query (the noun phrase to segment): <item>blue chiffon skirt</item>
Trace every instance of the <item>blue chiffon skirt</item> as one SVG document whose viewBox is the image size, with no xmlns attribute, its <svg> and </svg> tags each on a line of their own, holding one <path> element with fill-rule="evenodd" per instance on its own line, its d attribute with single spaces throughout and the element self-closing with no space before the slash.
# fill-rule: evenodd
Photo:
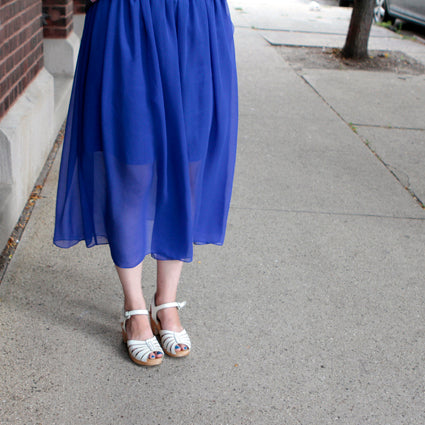
<svg viewBox="0 0 425 425">
<path fill-rule="evenodd" d="M 84 240 L 87 246 L 109 243 L 113 261 L 120 267 L 135 267 L 149 253 L 156 259 L 192 261 L 194 244 L 222 244 L 224 239 L 234 171 L 237 131 L 237 82 L 232 24 L 226 0 L 98 0 L 87 12 L 70 103 L 64 141 L 57 196 L 54 242 L 59 247 L 68 248 Z"/>
</svg>

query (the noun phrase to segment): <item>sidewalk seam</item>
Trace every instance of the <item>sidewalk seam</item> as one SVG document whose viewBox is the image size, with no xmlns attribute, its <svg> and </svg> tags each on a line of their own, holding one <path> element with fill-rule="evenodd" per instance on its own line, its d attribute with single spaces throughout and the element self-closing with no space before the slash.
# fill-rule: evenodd
<svg viewBox="0 0 425 425">
<path fill-rule="evenodd" d="M 409 187 L 405 186 L 394 172 L 389 168 L 387 163 L 379 156 L 377 152 L 372 149 L 367 139 L 363 137 L 357 132 L 353 123 L 347 123 L 343 117 L 323 96 L 303 75 L 294 70 L 294 71 L 322 100 L 340 119 L 344 123 L 349 127 L 351 131 L 357 135 L 363 144 L 381 163 L 390 173 L 397 181 L 409 194 L 419 206 L 423 209 L 425 209 L 425 205 L 422 201 Z"/>
<path fill-rule="evenodd" d="M 353 213 L 337 212 L 325 211 L 303 210 L 293 210 L 281 208 L 265 208 L 245 207 L 231 206 L 231 210 L 243 210 L 276 212 L 291 213 L 296 214 L 327 215 L 356 217 L 371 218 L 387 219 L 396 220 L 404 220 L 425 221 L 425 217 L 394 216 L 377 214 L 359 213 Z"/>
<path fill-rule="evenodd" d="M 381 125 L 373 124 L 368 124 L 356 123 L 352 122 L 351 125 L 357 127 L 375 128 L 386 129 L 400 130 L 415 131 L 425 131 L 425 128 L 406 127 L 398 126 Z"/>
</svg>

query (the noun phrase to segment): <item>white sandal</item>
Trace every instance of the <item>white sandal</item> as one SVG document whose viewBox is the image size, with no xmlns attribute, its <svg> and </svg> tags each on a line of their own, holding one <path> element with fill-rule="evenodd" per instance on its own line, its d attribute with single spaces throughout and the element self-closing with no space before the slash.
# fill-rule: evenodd
<svg viewBox="0 0 425 425">
<path fill-rule="evenodd" d="M 127 334 L 125 325 L 127 320 L 134 315 L 149 315 L 148 310 L 133 310 L 129 311 L 124 311 L 124 321 L 121 323 L 123 340 L 127 345 L 130 359 L 137 364 L 145 366 L 152 366 L 159 365 L 162 361 L 163 357 L 157 358 L 149 358 L 150 354 L 157 352 L 163 354 L 163 352 L 155 336 L 146 340 L 129 340 Z"/>
<path fill-rule="evenodd" d="M 189 355 L 191 346 L 191 341 L 185 329 L 179 332 L 176 332 L 168 330 L 163 330 L 157 316 L 158 311 L 167 308 L 177 307 L 179 311 L 186 305 L 186 301 L 181 303 L 175 302 L 167 303 L 157 306 L 155 304 L 155 295 L 154 295 L 150 308 L 152 330 L 155 335 L 159 334 L 161 345 L 166 354 L 172 357 L 183 357 Z M 187 347 L 176 352 L 176 346 L 183 345 Z"/>
</svg>

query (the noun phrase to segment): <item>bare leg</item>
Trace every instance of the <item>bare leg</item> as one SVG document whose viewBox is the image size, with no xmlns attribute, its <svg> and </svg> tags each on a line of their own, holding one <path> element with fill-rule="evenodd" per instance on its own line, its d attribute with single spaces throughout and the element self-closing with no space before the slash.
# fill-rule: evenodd
<svg viewBox="0 0 425 425">
<path fill-rule="evenodd" d="M 133 268 L 121 268 L 117 266 L 116 267 L 122 286 L 124 294 L 124 307 L 126 311 L 141 309 L 146 309 L 145 299 L 144 299 L 141 285 L 142 273 L 142 262 L 139 265 Z M 149 319 L 149 316 L 141 315 L 136 315 L 129 318 L 126 323 L 126 329 L 129 339 L 140 340 L 145 340 L 153 337 Z M 156 352 L 150 355 L 152 359 L 162 357 L 161 353 Z"/>
<path fill-rule="evenodd" d="M 183 262 L 179 261 L 161 261 L 157 260 L 157 289 L 155 301 L 156 306 L 166 303 L 176 301 L 177 289 L 182 269 Z M 177 308 L 169 308 L 158 311 L 157 317 L 161 323 L 162 329 L 178 332 L 183 330 L 178 313 Z M 180 351 L 186 347 L 183 343 L 178 350 L 176 347 L 176 351 Z"/>
</svg>

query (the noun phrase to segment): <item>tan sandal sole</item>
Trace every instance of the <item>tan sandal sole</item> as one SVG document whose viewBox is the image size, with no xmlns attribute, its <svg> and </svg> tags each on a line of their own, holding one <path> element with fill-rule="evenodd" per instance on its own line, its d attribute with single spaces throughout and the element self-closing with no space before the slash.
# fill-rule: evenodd
<svg viewBox="0 0 425 425">
<path fill-rule="evenodd" d="M 129 356 L 132 361 L 137 364 L 143 366 L 149 367 L 158 365 L 162 363 L 163 358 L 159 358 L 151 359 L 146 362 L 145 362 L 138 360 L 135 358 L 129 353 Z"/>
</svg>

